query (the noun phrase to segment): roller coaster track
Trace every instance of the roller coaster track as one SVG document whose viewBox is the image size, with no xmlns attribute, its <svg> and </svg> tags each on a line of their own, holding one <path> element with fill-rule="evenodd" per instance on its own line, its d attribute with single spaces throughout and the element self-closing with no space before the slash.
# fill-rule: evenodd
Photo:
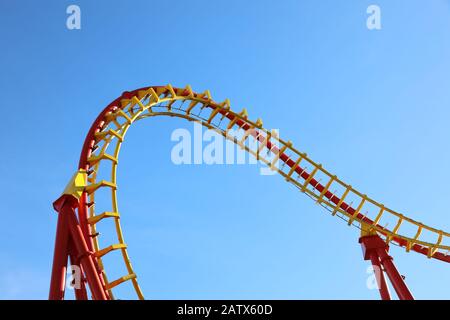
<svg viewBox="0 0 450 320">
<path fill-rule="evenodd" d="M 363 230 L 363 235 L 375 235 L 387 245 L 394 244 L 404 248 L 408 252 L 413 251 L 434 259 L 450 262 L 449 233 L 414 220 L 387 207 L 355 189 L 341 180 L 294 147 L 291 141 L 286 141 L 277 136 L 276 132 L 264 129 L 262 120 L 250 121 L 246 109 L 239 112 L 233 112 L 228 99 L 220 103 L 213 101 L 209 92 L 195 93 L 190 86 L 178 89 L 169 85 L 147 87 L 124 93 L 103 110 L 93 124 L 85 140 L 79 163 L 79 169 L 61 197 L 53 204 L 59 215 L 50 298 L 59 299 L 64 298 L 64 282 L 62 278 L 69 256 L 72 264 L 82 266 L 94 299 L 114 299 L 113 288 L 130 280 L 139 299 L 144 299 L 129 257 L 122 232 L 117 197 L 117 168 L 121 145 L 130 126 L 137 121 L 150 117 L 162 116 L 175 117 L 197 122 L 230 140 L 274 170 L 297 188 L 336 216 L 342 218 L 349 226 L 353 225 Z M 120 251 L 128 274 L 111 281 L 107 277 L 103 257 L 115 251 Z M 100 247 L 97 225 L 107 219 L 113 219 L 118 242 Z M 99 212 L 96 208 L 96 194 L 101 190 L 107 190 L 111 198 L 108 210 Z M 76 298 L 87 299 L 85 281 L 76 291 Z M 239 139 L 229 134 L 230 130 L 240 130 L 245 133 Z M 248 147 L 248 138 L 257 141 L 257 149 Z M 98 277 L 97 283 L 92 284 L 92 277 Z M 69 216 L 78 209 L 77 217 Z M 68 216 L 67 221 L 63 221 L 64 213 Z M 382 223 L 388 220 L 392 225 Z"/>
</svg>

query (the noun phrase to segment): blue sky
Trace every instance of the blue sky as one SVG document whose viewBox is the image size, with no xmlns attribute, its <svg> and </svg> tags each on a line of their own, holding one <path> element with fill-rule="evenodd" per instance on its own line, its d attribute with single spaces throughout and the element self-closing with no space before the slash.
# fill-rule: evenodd
<svg viewBox="0 0 450 320">
<path fill-rule="evenodd" d="M 450 6 L 448 0 L 306 1 L 158 1 L 0 1 L 0 82 L 2 125 L 0 180 L 2 232 L 0 236 L 0 299 L 43 299 L 47 297 L 56 222 L 51 205 L 76 169 L 82 142 L 93 120 L 102 109 L 124 91 L 150 85 L 170 84 L 182 87 L 189 83 L 198 92 L 209 88 L 217 102 L 229 97 L 234 109 L 247 108 L 251 119 L 262 118 L 266 127 L 280 129 L 280 134 L 341 178 L 381 202 L 420 221 L 449 231 L 450 219 L 446 204 L 450 194 L 450 125 L 450 77 Z M 356 230 L 328 214 L 278 176 L 260 176 L 256 166 L 175 166 L 170 160 L 172 130 L 193 127 L 182 121 L 156 118 L 140 122 L 131 129 L 122 150 L 119 171 L 121 218 L 130 255 L 147 299 L 159 298 L 378 299 L 378 291 L 366 289 L 368 263 L 363 260 Z M 449 299 L 450 268 L 445 264 L 395 247 L 390 250 L 415 297 L 425 299 Z M 71 4 L 79 4 L 82 14 L 82 30 L 66 29 L 66 7 Z M 366 29 L 366 8 L 372 3 L 381 7 L 382 30 Z M 130 297 L 126 286 L 118 292 Z"/>
</svg>

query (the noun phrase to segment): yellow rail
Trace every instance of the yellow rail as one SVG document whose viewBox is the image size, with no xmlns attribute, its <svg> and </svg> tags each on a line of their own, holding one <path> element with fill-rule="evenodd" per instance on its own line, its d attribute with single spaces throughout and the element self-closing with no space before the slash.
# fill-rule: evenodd
<svg viewBox="0 0 450 320">
<path fill-rule="evenodd" d="M 193 92 L 189 85 L 182 89 L 169 86 L 163 87 L 152 87 L 140 91 L 130 99 L 122 99 L 116 109 L 105 116 L 105 124 L 100 132 L 95 134 L 95 145 L 93 154 L 87 160 L 93 170 L 89 170 L 85 191 L 88 195 L 90 203 L 95 204 L 96 191 L 107 188 L 111 191 L 111 204 L 108 211 L 97 212 L 95 205 L 90 206 L 88 221 L 92 234 L 97 234 L 97 225 L 105 219 L 114 219 L 117 236 L 117 243 L 109 244 L 101 250 L 97 235 L 94 239 L 94 248 L 101 268 L 105 269 L 102 258 L 113 251 L 121 251 L 126 268 L 127 274 L 116 280 L 109 282 L 106 276 L 106 270 L 103 274 L 107 289 L 113 298 L 112 289 L 121 283 L 131 280 L 139 299 L 143 299 L 143 295 L 137 281 L 137 277 L 130 262 L 120 223 L 120 217 L 117 196 L 117 170 L 120 148 L 128 130 L 133 123 L 144 118 L 158 116 L 178 117 L 197 122 L 234 142 L 281 175 L 289 182 L 311 197 L 318 203 L 328 208 L 334 215 L 338 213 L 347 220 L 349 225 L 356 223 L 365 229 L 380 234 L 387 242 L 396 241 L 408 251 L 413 248 L 419 250 L 421 245 L 429 258 L 439 255 L 446 255 L 450 248 L 447 244 L 450 237 L 449 233 L 423 224 L 390 209 L 361 193 L 326 170 L 319 164 L 311 160 L 306 153 L 302 153 L 293 147 L 291 141 L 287 142 L 262 127 L 262 120 L 250 121 L 245 109 L 241 112 L 235 112 L 230 109 L 230 103 L 228 99 L 221 103 L 213 102 L 209 91 L 199 94 Z M 112 167 L 107 181 L 99 179 L 98 174 L 106 161 Z M 243 139 L 239 141 L 229 135 L 229 130 L 240 129 L 246 129 Z M 250 136 L 263 144 L 254 150 L 244 143 Z M 391 227 L 382 227 L 379 223 L 384 216 L 397 222 Z M 435 242 L 425 241 L 420 238 L 424 230 L 436 237 Z M 411 230 L 416 230 L 413 237 L 399 232 L 406 225 Z M 350 210 L 350 205 L 345 205 L 347 198 L 351 198 L 357 208 Z M 374 210 L 363 215 L 361 213 L 366 205 L 371 205 Z M 321 184 L 314 178 L 320 175 L 324 182 L 321 191 L 317 190 Z M 277 166 L 280 161 L 292 165 Z M 262 151 L 264 145 L 269 149 L 267 153 Z M 209 114 L 201 116 L 205 109 Z M 332 193 L 333 188 L 341 191 Z M 214 124 L 214 120 L 219 120 L 219 124 Z M 269 158 L 270 153 L 273 157 Z"/>
</svg>

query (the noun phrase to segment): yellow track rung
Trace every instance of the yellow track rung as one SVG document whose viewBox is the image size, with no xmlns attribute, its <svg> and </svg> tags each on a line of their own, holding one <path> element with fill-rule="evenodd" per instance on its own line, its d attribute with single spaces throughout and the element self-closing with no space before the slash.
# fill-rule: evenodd
<svg viewBox="0 0 450 320">
<path fill-rule="evenodd" d="M 105 289 L 108 290 L 110 290 L 115 287 L 122 283 L 131 279 L 132 279 L 136 278 L 136 274 L 133 273 L 126 276 L 120 278 L 109 283 L 105 285 Z"/>
<path fill-rule="evenodd" d="M 398 231 L 403 221 L 403 217 L 399 217 L 399 219 L 396 225 L 392 231 L 392 232 L 394 235 L 397 234 Z M 390 244 L 388 243 L 392 240 L 393 236 L 391 235 L 387 235 L 386 238 L 386 244 Z"/>
<path fill-rule="evenodd" d="M 403 221 L 403 219 L 404 218 L 400 217 L 397 223 L 392 232 L 395 234 L 397 233 Z"/>
<path fill-rule="evenodd" d="M 134 115 L 135 113 L 133 109 L 136 103 L 134 99 L 126 99 L 130 101 L 126 106 L 122 106 L 122 107 L 125 111 L 125 107 L 128 106 L 128 113 L 129 111 L 130 115 Z"/>
<path fill-rule="evenodd" d="M 427 257 L 430 258 L 436 253 L 437 249 L 436 247 L 428 247 Z"/>
<path fill-rule="evenodd" d="M 95 138 L 99 140 L 101 140 L 105 138 L 105 137 L 109 135 L 114 136 L 119 139 L 120 142 L 123 142 L 123 136 L 122 136 L 116 131 L 112 129 L 110 129 L 106 131 L 102 131 L 95 133 Z"/>
<path fill-rule="evenodd" d="M 379 222 L 385 210 L 385 206 L 384 208 L 383 204 L 380 208 L 380 210 L 374 221 L 373 220 L 373 225 L 377 225 Z"/>
<path fill-rule="evenodd" d="M 275 156 L 270 165 L 270 168 L 273 170 L 275 170 L 275 164 L 279 159 L 281 155 L 285 152 L 287 148 L 292 146 L 292 142 L 288 141 L 285 145 L 283 145 L 281 149 L 279 149 Z"/>
<path fill-rule="evenodd" d="M 175 98 L 177 96 L 171 84 L 168 84 L 166 87 L 166 89 L 170 92 L 171 96 L 171 98 Z"/>
<path fill-rule="evenodd" d="M 430 258 L 437 252 L 438 248 L 442 241 L 443 237 L 442 231 L 441 233 L 440 231 L 439 236 L 437 242 L 434 246 L 429 248 L 428 253 L 428 258 Z"/>
<path fill-rule="evenodd" d="M 131 100 L 129 99 L 121 99 L 120 102 L 121 107 L 123 108 L 127 106 L 129 103 L 130 105 Z"/>
<path fill-rule="evenodd" d="M 176 91 L 177 95 L 184 96 L 182 97 L 194 98 L 194 94 L 190 85 L 188 85 L 184 88 L 176 88 Z M 183 94 L 186 90 L 188 93 L 188 95 L 187 96 Z"/>
<path fill-rule="evenodd" d="M 85 191 L 89 194 L 91 194 L 101 187 L 111 187 L 112 189 L 116 189 L 116 185 L 114 183 L 107 181 L 103 180 L 98 183 L 92 184 L 85 187 Z"/>
<path fill-rule="evenodd" d="M 151 96 L 151 100 L 150 98 L 151 102 L 153 99 L 153 102 L 158 103 L 160 100 L 159 95 L 155 92 L 156 91 L 152 88 L 149 89 Z"/>
<path fill-rule="evenodd" d="M 200 103 L 200 102 L 196 100 L 192 100 L 189 105 L 187 109 L 186 110 L 186 114 L 189 115 L 191 111 L 196 105 Z"/>
<path fill-rule="evenodd" d="M 187 85 L 185 89 L 186 90 L 188 91 L 188 96 L 189 98 L 193 98 L 194 97 L 194 93 L 190 85 Z"/>
<path fill-rule="evenodd" d="M 126 244 L 114 244 L 109 246 L 94 253 L 94 256 L 98 258 L 103 256 L 112 251 L 122 249 L 128 248 Z"/>
<path fill-rule="evenodd" d="M 134 102 L 138 104 L 140 108 L 140 111 L 144 111 L 146 107 L 143 104 L 136 96 L 133 96 L 132 98 Z"/>
<path fill-rule="evenodd" d="M 415 240 L 417 240 L 421 234 L 423 229 L 424 228 L 420 225 L 418 228 L 418 229 L 415 236 L 414 237 L 414 241 L 410 241 L 408 242 L 406 247 L 406 251 L 409 252 L 412 247 L 415 243 Z"/>
<path fill-rule="evenodd" d="M 254 129 L 252 128 L 253 129 L 249 129 L 245 131 L 243 136 L 238 144 L 239 145 L 242 147 L 243 147 L 246 140 L 250 134 L 252 132 L 250 131 Z"/>
<path fill-rule="evenodd" d="M 219 113 L 220 109 L 220 107 L 215 107 L 215 108 L 211 113 L 207 121 L 208 124 L 210 124 L 214 117 Z"/>
<path fill-rule="evenodd" d="M 208 100 L 209 102 L 212 98 L 211 94 L 209 90 L 206 90 L 202 93 L 197 95 L 197 97 L 198 97 Z"/>
<path fill-rule="evenodd" d="M 322 199 L 327 191 L 328 191 L 331 185 L 336 179 L 337 178 L 336 176 L 332 176 L 328 182 L 325 186 L 318 198 L 317 201 L 317 203 L 321 203 L 322 201 Z"/>
<path fill-rule="evenodd" d="M 348 222 L 349 227 L 356 218 L 360 212 L 367 199 L 367 196 L 365 195 L 364 194 L 360 203 L 357 208 L 353 214 L 349 219 Z"/>
<path fill-rule="evenodd" d="M 226 129 L 228 130 L 232 128 L 236 123 L 238 119 L 237 115 L 236 117 L 235 115 L 233 118 L 228 124 Z"/>
<path fill-rule="evenodd" d="M 246 108 L 245 108 L 239 113 L 239 117 L 240 115 L 243 119 L 247 119 L 248 117 L 248 112 Z"/>
<path fill-rule="evenodd" d="M 291 176 L 293 173 L 297 168 L 302 160 L 302 159 L 306 158 L 307 155 L 305 154 L 300 154 L 299 158 L 297 160 L 293 166 L 291 168 L 286 177 L 286 181 L 289 181 Z"/>
<path fill-rule="evenodd" d="M 346 197 L 351 190 L 352 189 L 351 185 L 348 185 L 347 188 L 341 197 L 338 203 L 332 213 L 333 216 L 336 215 L 337 212 L 340 208 Z"/>
<path fill-rule="evenodd" d="M 222 108 L 229 109 L 231 105 L 230 101 L 228 98 L 226 99 L 222 102 L 219 104 Z"/>
<path fill-rule="evenodd" d="M 302 186 L 302 190 L 305 190 L 310 182 L 314 177 L 315 175 L 321 167 L 321 166 L 322 165 L 318 164 L 309 175 L 309 176 L 305 181 Z"/>
<path fill-rule="evenodd" d="M 112 162 L 117 164 L 118 162 L 117 158 L 109 154 L 105 154 L 106 153 L 97 156 L 93 156 L 89 157 L 87 161 L 88 161 L 91 166 L 96 164 L 97 163 L 102 160 L 111 160 Z"/>
<path fill-rule="evenodd" d="M 140 90 L 139 89 L 138 94 L 137 96 L 139 100 L 143 99 L 145 97 L 150 93 L 148 89 L 146 90 Z"/>
<path fill-rule="evenodd" d="M 105 218 L 112 217 L 118 217 L 120 216 L 118 212 L 104 212 L 102 213 L 89 218 L 88 220 L 88 224 L 92 225 L 97 223 L 101 220 Z"/>
<path fill-rule="evenodd" d="M 119 115 L 120 116 L 126 119 L 126 120 L 130 125 L 132 122 L 132 121 L 130 117 L 121 109 L 119 108 L 115 113 L 114 111 L 113 115 L 116 115 L 116 119 Z"/>
<path fill-rule="evenodd" d="M 257 153 L 257 157 L 259 160 L 259 155 L 262 150 L 265 148 L 263 147 L 267 147 L 267 143 L 270 141 L 271 137 L 271 133 L 269 133 L 271 132 L 267 133 L 265 138 L 264 139 L 264 140 L 260 145 L 258 148 Z"/>
<path fill-rule="evenodd" d="M 255 123 L 258 128 L 262 129 L 263 125 L 263 122 L 261 118 L 258 118 Z"/>
</svg>

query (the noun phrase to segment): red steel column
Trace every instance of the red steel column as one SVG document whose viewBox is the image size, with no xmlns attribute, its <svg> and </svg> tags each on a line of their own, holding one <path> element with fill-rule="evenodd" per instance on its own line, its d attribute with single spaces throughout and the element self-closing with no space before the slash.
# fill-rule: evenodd
<svg viewBox="0 0 450 320">
<path fill-rule="evenodd" d="M 68 255 L 67 255 L 69 235 L 68 232 L 67 220 L 66 216 L 59 214 L 58 218 L 54 252 L 53 263 L 50 287 L 49 298 L 51 300 L 64 300 L 66 274 Z"/>
<path fill-rule="evenodd" d="M 85 283 L 85 279 L 81 264 L 80 265 L 79 255 L 74 246 L 73 242 L 70 239 L 69 244 L 69 254 L 70 262 L 71 266 L 75 266 L 79 268 L 80 272 L 80 277 L 79 281 L 80 287 L 78 288 L 74 288 L 76 301 L 77 300 L 88 300 L 86 288 Z"/>
<path fill-rule="evenodd" d="M 391 300 L 390 292 L 385 279 L 384 274 L 384 273 L 381 266 L 380 261 L 376 252 L 371 252 L 369 255 L 373 267 L 377 282 L 380 294 L 382 300 Z"/>
<path fill-rule="evenodd" d="M 64 297 L 64 290 L 67 262 L 67 258 L 69 254 L 68 241 L 70 241 L 73 245 L 72 251 L 78 254 L 77 260 L 85 274 L 93 299 L 98 300 L 107 300 L 107 295 L 101 281 L 99 273 L 94 263 L 93 254 L 89 249 L 75 213 L 75 209 L 78 205 L 78 199 L 72 195 L 65 194 L 58 199 L 54 204 L 54 208 L 59 214 L 58 219 L 57 242 L 55 246 L 55 256 L 54 272 L 52 275 L 52 281 L 50 293 L 50 299 L 57 299 L 62 300 Z M 61 274 L 61 265 L 64 261 L 64 274 Z"/>
<path fill-rule="evenodd" d="M 98 273 L 93 260 L 92 254 L 89 250 L 82 231 L 75 214 L 74 208 L 70 206 L 64 205 L 60 214 L 67 214 L 68 224 L 72 240 L 79 255 L 80 263 L 86 275 L 87 280 L 94 299 L 97 300 L 107 300 L 107 296 L 100 279 L 99 273 Z"/>
<path fill-rule="evenodd" d="M 396 268 L 392 261 L 393 259 L 388 253 L 389 248 L 385 241 L 382 240 L 381 237 L 376 234 L 370 234 L 361 237 L 359 241 L 362 247 L 365 260 L 371 260 L 373 265 L 381 269 L 380 263 L 382 265 L 398 296 L 402 300 L 412 300 L 414 299 L 406 284 Z M 387 285 L 381 272 L 380 274 L 380 294 L 383 299 L 390 297 Z"/>
<path fill-rule="evenodd" d="M 380 260 L 385 269 L 392 284 L 400 300 L 414 300 L 414 298 L 406 284 L 402 276 L 400 275 L 393 262 L 393 258 L 389 255 L 385 249 L 377 249 L 377 252 L 380 258 Z"/>
</svg>

